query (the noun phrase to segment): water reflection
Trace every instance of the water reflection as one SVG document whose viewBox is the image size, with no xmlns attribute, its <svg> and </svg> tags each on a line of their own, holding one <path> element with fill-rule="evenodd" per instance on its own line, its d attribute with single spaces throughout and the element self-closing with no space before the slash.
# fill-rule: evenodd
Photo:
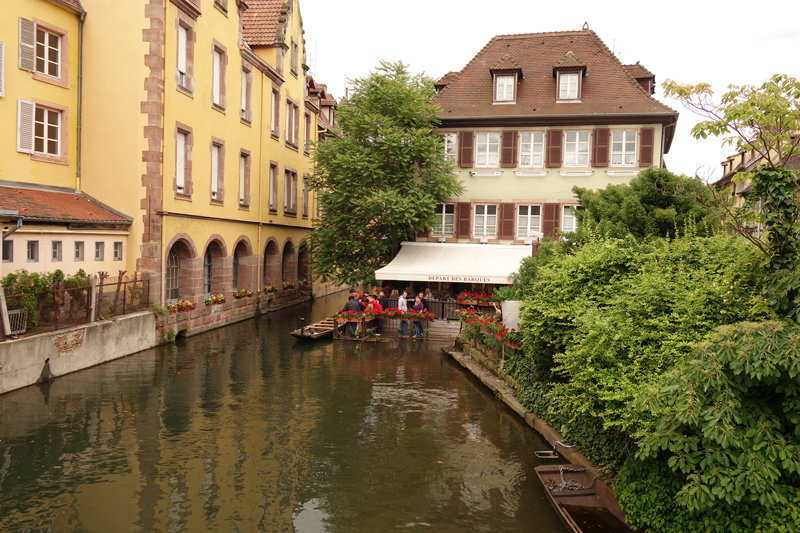
<svg viewBox="0 0 800 533">
<path fill-rule="evenodd" d="M 298 314 L 313 320 L 339 304 L 339 298 L 318 302 L 315 307 L 294 308 L 149 351 L 53 381 L 49 386 L 31 387 L 0 397 L 0 530 L 72 532 L 219 531 L 376 532 L 426 529 L 433 531 L 528 531 L 534 522 L 538 532 L 564 531 L 533 478 L 534 450 L 545 446 L 530 430 L 427 341 L 363 345 L 347 343 L 298 344 L 287 332 L 298 324 Z"/>
</svg>

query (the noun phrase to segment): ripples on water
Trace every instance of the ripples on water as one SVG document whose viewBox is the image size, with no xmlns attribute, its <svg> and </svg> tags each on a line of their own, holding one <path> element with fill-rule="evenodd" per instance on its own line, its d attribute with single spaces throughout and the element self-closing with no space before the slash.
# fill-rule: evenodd
<svg viewBox="0 0 800 533">
<path fill-rule="evenodd" d="M 0 529 L 4 532 L 147 532 L 152 531 L 299 532 L 564 532 L 534 476 L 534 451 L 548 446 L 439 350 L 441 343 L 405 340 L 371 345 L 328 341 L 299 345 L 287 332 L 298 325 L 297 315 L 326 315 L 324 299 L 314 307 L 296 307 L 142 353 L 0 397 Z"/>
</svg>

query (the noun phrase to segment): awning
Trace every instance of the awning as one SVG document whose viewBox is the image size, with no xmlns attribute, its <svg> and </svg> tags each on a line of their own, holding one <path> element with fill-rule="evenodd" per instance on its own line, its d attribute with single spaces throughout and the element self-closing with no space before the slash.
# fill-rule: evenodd
<svg viewBox="0 0 800 533">
<path fill-rule="evenodd" d="M 376 271 L 375 275 L 378 280 L 390 280 L 469 283 L 509 284 L 511 274 L 517 272 L 523 259 L 532 255 L 532 247 L 528 245 L 510 245 L 410 242 L 403 242 L 400 252 L 388 265 Z"/>
</svg>

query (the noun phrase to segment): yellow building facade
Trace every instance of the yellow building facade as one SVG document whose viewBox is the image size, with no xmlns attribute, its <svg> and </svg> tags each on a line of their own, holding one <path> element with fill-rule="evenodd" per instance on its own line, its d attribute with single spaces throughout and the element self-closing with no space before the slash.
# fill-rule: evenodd
<svg viewBox="0 0 800 533">
<path fill-rule="evenodd" d="M 306 141 L 316 141 L 318 106 L 308 97 L 302 22 L 296 0 L 279 1 L 193 0 L 135 0 L 123 2 L 83 0 L 86 15 L 83 49 L 83 188 L 97 199 L 133 217 L 129 240 L 128 269 L 150 274 L 151 302 L 184 299 L 197 302 L 210 293 L 229 295 L 235 289 L 261 290 L 266 285 L 306 278 L 307 257 L 300 244 L 312 226 L 313 196 L 304 189 L 304 178 L 311 170 L 311 160 Z M 272 42 L 251 48 L 244 35 L 272 31 Z"/>
</svg>

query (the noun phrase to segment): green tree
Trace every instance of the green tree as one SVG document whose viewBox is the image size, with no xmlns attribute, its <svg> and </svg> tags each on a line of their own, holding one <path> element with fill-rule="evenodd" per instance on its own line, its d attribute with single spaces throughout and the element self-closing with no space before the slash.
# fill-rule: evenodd
<svg viewBox="0 0 800 533">
<path fill-rule="evenodd" d="M 463 192 L 444 156 L 442 137 L 434 131 L 439 123 L 438 108 L 430 103 L 434 95 L 433 79 L 420 74 L 412 75 L 405 64 L 383 62 L 370 76 L 354 80 L 352 95 L 339 106 L 337 117 L 340 135 L 316 145 L 314 155 L 315 170 L 310 179 L 310 186 L 320 192 L 320 206 L 322 213 L 307 241 L 311 252 L 313 273 L 339 283 L 351 284 L 374 279 L 374 271 L 389 262 L 401 243 L 430 228 L 435 223 L 434 210 L 436 204 Z"/>
<path fill-rule="evenodd" d="M 630 233 L 640 241 L 645 238 L 675 236 L 677 231 L 689 224 L 695 225 L 697 235 L 711 235 L 719 228 L 718 220 L 705 208 L 686 198 L 663 193 L 666 191 L 690 191 L 696 196 L 710 200 L 710 196 L 704 183 L 699 180 L 676 175 L 665 169 L 652 167 L 643 171 L 627 184 L 611 185 L 598 191 L 573 186 L 573 191 L 586 211 L 576 211 L 579 223 L 578 238 L 585 237 L 588 232 L 595 231 L 608 237 L 623 238 Z"/>
</svg>

